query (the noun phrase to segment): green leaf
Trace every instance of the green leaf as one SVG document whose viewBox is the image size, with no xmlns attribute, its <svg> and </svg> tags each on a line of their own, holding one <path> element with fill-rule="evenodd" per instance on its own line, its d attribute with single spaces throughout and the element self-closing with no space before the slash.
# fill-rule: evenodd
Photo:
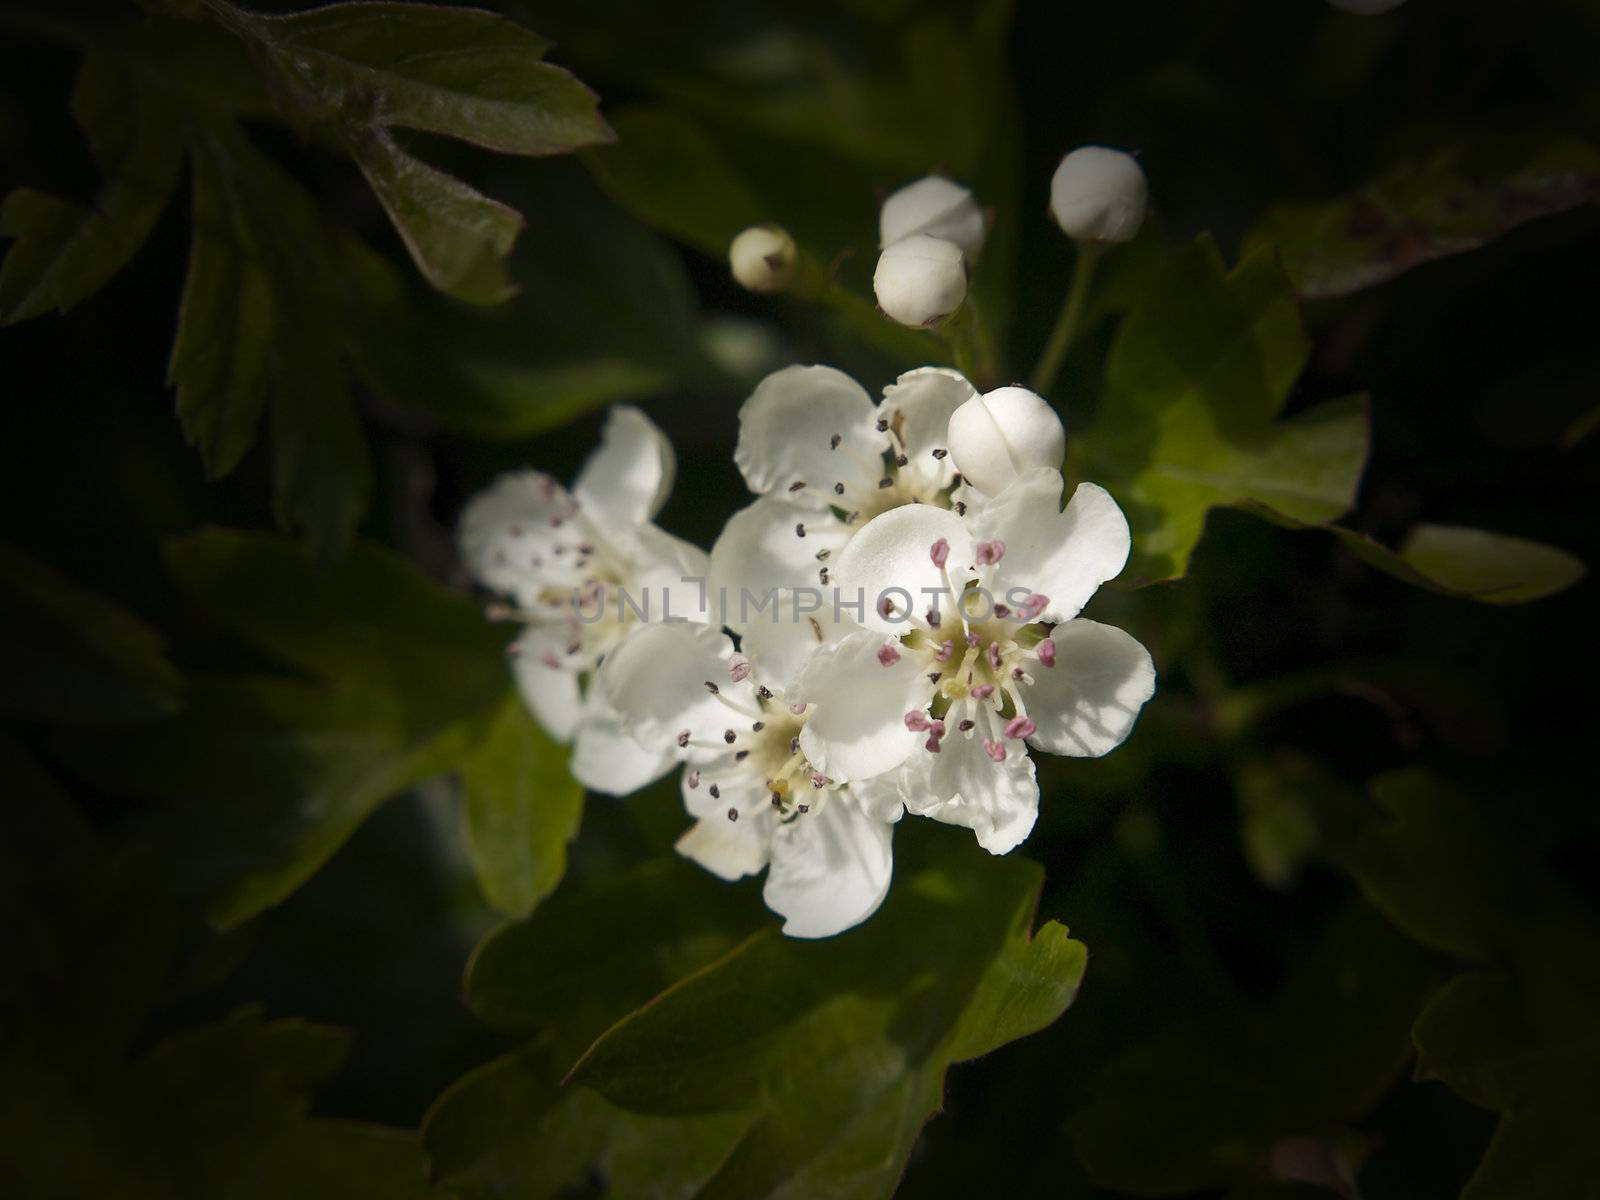
<svg viewBox="0 0 1600 1200">
<path fill-rule="evenodd" d="M 520 698 L 512 693 L 503 704 L 484 739 L 462 763 L 469 852 L 484 896 L 495 908 L 512 915 L 526 915 L 556 888 L 566 868 L 566 845 L 576 836 L 584 805 L 584 791 L 567 770 L 567 750 L 550 740 L 529 716 Z"/>
<path fill-rule="evenodd" d="M 83 1093 L 58 1099 L 65 1107 L 6 1123 L 8 1175 L 25 1182 L 27 1195 L 207 1196 L 227 1200 L 261 1200 L 290 1195 L 316 1200 L 367 1197 L 377 1200 L 421 1200 L 429 1193 L 416 1138 L 397 1130 L 307 1117 L 311 1089 L 338 1067 L 345 1054 L 346 1034 L 296 1021 L 263 1021 L 257 1010 L 245 1009 L 216 1024 L 186 1031 L 163 1042 L 132 1064 L 101 1064 L 101 1080 Z"/>
<path fill-rule="evenodd" d="M 224 21 L 264 50 L 264 59 L 276 72 L 292 115 L 305 123 L 329 125 L 359 165 L 424 277 L 437 289 L 476 304 L 497 304 L 513 294 L 505 260 L 523 224 L 519 214 L 405 152 L 390 135 L 395 126 L 447 135 L 508 154 L 557 155 L 613 137 L 598 113 L 595 95 L 563 69 L 540 61 L 549 43 L 494 13 L 396 2 L 332 5 L 282 17 L 255 17 L 226 5 Z"/>
<path fill-rule="evenodd" d="M 1328 522 L 1351 508 L 1367 453 L 1369 428 L 1360 398 L 1326 401 L 1280 421 L 1279 416 L 1310 351 L 1294 300 L 1270 254 L 1254 254 L 1228 274 L 1213 242 L 1204 237 L 1178 254 L 1121 326 L 1110 352 L 1100 418 L 1069 442 L 1069 474 L 1101 483 L 1122 503 L 1132 526 L 1134 552 L 1128 575 L 1139 583 L 1183 576 L 1210 509 L 1219 505 L 1261 506 L 1303 522 Z"/>
<path fill-rule="evenodd" d="M 1526 539 L 1469 528 L 1421 524 L 1412 530 L 1398 555 L 1401 562 L 1437 588 L 1491 604 L 1524 603 L 1552 595 L 1574 584 L 1586 573 L 1581 561 L 1563 550 Z"/>
<path fill-rule="evenodd" d="M 1600 926 L 1584 898 L 1561 887 L 1497 815 L 1428 772 L 1408 771 L 1381 776 L 1371 790 L 1386 819 L 1341 856 L 1365 892 L 1412 938 L 1482 965 L 1457 976 L 1424 1010 L 1413 1028 L 1420 1077 L 1439 1078 L 1468 1100 L 1501 1113 L 1503 1118 L 1476 1173 L 1462 1194 L 1465 1200 L 1582 1196 L 1596 1178 L 1600 1129 L 1591 1100 L 1600 1059 Z"/>
<path fill-rule="evenodd" d="M 1479 962 L 1514 962 L 1530 914 L 1558 912 L 1563 904 L 1534 864 L 1510 845 L 1499 823 L 1483 809 L 1427 771 L 1413 770 L 1388 773 L 1374 780 L 1370 790 L 1384 820 L 1365 829 L 1358 843 L 1337 854 L 1369 899 L 1416 941 L 1458 957 Z"/>
<path fill-rule="evenodd" d="M 1245 240 L 1246 251 L 1275 246 L 1299 295 L 1308 300 L 1338 297 L 1380 284 L 1424 262 L 1476 249 L 1525 222 L 1573 208 L 1600 196 L 1600 154 L 1590 144 L 1556 134 L 1537 132 L 1441 150 L 1424 161 L 1400 165 L 1351 195 L 1324 202 L 1284 205 L 1271 209 Z"/>
<path fill-rule="evenodd" d="M 0 712 L 15 717 L 77 723 L 108 724 L 151 721 L 175 712 L 181 706 L 182 680 L 165 657 L 160 637 L 142 622 L 109 601 L 71 582 L 53 569 L 5 543 L 0 545 Z"/>
<path fill-rule="evenodd" d="M 339 315 L 328 273 L 332 253 L 314 205 L 301 187 L 232 132 L 214 131 L 193 144 L 194 240 L 169 370 L 185 435 L 198 447 L 209 475 L 219 478 L 232 470 L 255 440 L 263 409 L 271 408 L 274 511 L 284 528 L 303 531 L 322 554 L 332 553 L 348 542 L 365 507 L 370 471 L 365 441 L 348 395 L 339 350 Z"/>
<path fill-rule="evenodd" d="M 1398 552 L 1389 549 L 1368 535 L 1336 525 L 1292 520 L 1275 511 L 1260 506 L 1255 510 L 1268 521 L 1295 529 L 1320 529 L 1332 534 L 1359 560 L 1403 582 L 1441 595 L 1498 605 L 1529 603 L 1553 595 L 1573 585 L 1587 573 L 1582 560 L 1562 549 L 1524 538 L 1466 527 L 1420 524 L 1412 528 Z"/>
<path fill-rule="evenodd" d="M 529 1046 L 461 1080 L 429 1114 L 423 1138 L 439 1183 L 469 1199 L 506 1195 L 547 1196 L 596 1177 L 616 1196 L 888 1195 L 924 1121 L 939 1108 L 945 1070 L 951 1062 L 986 1054 L 1053 1021 L 1074 998 L 1085 964 L 1085 949 L 1054 922 L 1029 935 L 1041 871 L 1021 859 L 992 860 L 969 847 L 920 863 L 929 839 L 902 856 L 895 887 L 881 911 L 858 929 L 819 943 L 784 938 L 755 912 L 749 889 L 732 888 L 679 861 L 654 862 L 585 893 L 563 893 L 523 924 L 505 927 L 480 946 L 469 970 L 467 993 L 475 1012 L 495 1025 L 533 1033 Z M 563 1087 L 561 1066 L 598 1036 Z"/>
<path fill-rule="evenodd" d="M 530 1033 L 567 1067 L 612 1023 L 682 977 L 723 955 L 764 921 L 764 912 L 744 890 L 732 887 L 681 859 L 651 860 L 577 893 L 558 896 L 525 921 L 504 925 L 479 944 L 467 969 L 466 999 L 476 1016 L 497 1028 Z"/>
<path fill-rule="evenodd" d="M 866 925 L 832 940 L 810 943 L 784 938 L 771 928 L 671 988 L 605 1032 L 569 1076 L 631 1112 L 665 1115 L 751 1113 L 757 1118 L 705 1189 L 705 1195 L 889 1195 L 922 1125 L 941 1105 L 945 1071 L 952 1062 L 989 1051 L 1050 1024 L 1072 1002 L 1082 977 L 1087 951 L 1052 922 L 1029 934 L 1041 870 L 1023 859 L 986 860 L 968 849 L 937 864 L 901 874 L 888 902 Z"/>
<path fill-rule="evenodd" d="M 435 1182 L 463 1200 L 486 1200 L 507 1196 L 535 1198 L 564 1196 L 599 1176 L 612 1200 L 688 1198 L 697 1195 L 753 1120 L 745 1113 L 647 1117 L 616 1107 L 588 1088 L 562 1085 L 562 1069 L 538 1050 L 526 1050 L 494 1061 L 460 1080 L 441 1099 L 425 1120 L 424 1141 Z"/>
<path fill-rule="evenodd" d="M 1268 1153 L 1284 1137 L 1339 1138 L 1370 1111 L 1396 1079 L 1410 1053 L 1408 1030 L 1418 1006 L 1437 984 L 1440 968 L 1369 907 L 1355 903 L 1332 922 L 1320 943 L 1295 966 L 1279 994 L 1264 1006 L 1241 998 L 1209 1007 L 1112 1061 L 1089 1082 L 1090 1100 L 1069 1121 L 1074 1148 L 1096 1182 L 1113 1190 L 1149 1196 L 1269 1183 Z"/>
<path fill-rule="evenodd" d="M 137 252 L 169 199 L 180 167 L 180 120 L 147 89 L 136 85 L 125 65 L 107 51 L 93 50 L 85 56 L 72 97 L 72 113 L 85 134 L 104 181 L 92 205 L 84 206 L 24 188 L 14 190 L 0 207 L 0 235 L 17 238 L 0 269 L 0 324 L 10 324 L 52 311 L 64 312 L 102 288 Z"/>
<path fill-rule="evenodd" d="M 218 478 L 231 471 L 253 443 L 269 394 L 269 356 L 275 337 L 278 312 L 269 267 L 270 253 L 233 190 L 222 162 L 215 155 L 198 153 L 193 156 L 193 210 L 194 238 L 169 371 L 169 383 L 177 387 L 177 412 L 188 440 L 198 448 L 209 477 Z"/>
<path fill-rule="evenodd" d="M 601 1171 L 613 1196 L 687 1196 L 705 1182 L 752 1120 L 745 1114 L 698 1116 L 643 1116 L 624 1111 L 583 1086 L 561 1084 L 568 1065 L 609 1025 L 683 976 L 718 959 L 764 919 L 751 896 L 676 858 L 646 863 L 578 893 L 561 893 L 524 922 L 506 925 L 483 941 L 469 964 L 465 992 L 474 1013 L 492 1025 L 533 1035 L 532 1043 L 467 1075 L 442 1096 L 424 1121 L 424 1143 L 437 1183 L 468 1200 L 508 1195 L 553 1196 Z"/>
<path fill-rule="evenodd" d="M 487 198 L 463 182 L 406 154 L 385 130 L 371 128 L 349 138 L 352 154 L 429 284 L 457 298 L 479 304 L 498 304 L 514 294 L 506 260 L 524 222 L 513 209 Z"/>
<path fill-rule="evenodd" d="M 1505 1114 L 1463 1195 L 1463 1200 L 1547 1200 L 1584 1195 L 1600 1177 L 1600 1122 L 1593 1110 L 1593 1080 L 1600 1076 L 1600 978 L 1594 963 L 1600 942 L 1589 940 L 1546 949 L 1546 956 L 1528 963 L 1517 978 L 1485 973 L 1461 974 L 1437 996 L 1419 1018 L 1413 1033 L 1420 1053 L 1418 1074 L 1440 1079 L 1469 1100 Z"/>
<path fill-rule="evenodd" d="M 140 738 L 110 736 L 83 743 L 74 763 L 113 791 L 147 796 L 166 805 L 160 832 L 184 887 L 207 897 L 211 923 L 229 929 L 288 896 L 331 856 L 378 804 L 407 787 L 460 765 L 505 697 L 504 634 L 488 624 L 471 602 L 444 592 L 392 552 L 360 543 L 334 567 L 323 564 L 304 546 L 273 536 L 209 531 L 178 540 L 169 549 L 169 570 L 204 615 L 298 676 L 198 674 L 191 677 L 192 700 L 181 717 L 148 730 Z"/>
<path fill-rule="evenodd" d="M 1268 887 L 1283 889 L 1293 884 L 1318 842 L 1318 833 L 1314 808 L 1304 792 L 1318 781 L 1313 768 L 1295 758 L 1272 760 L 1252 760 L 1243 764 L 1235 777 L 1239 805 L 1241 846 L 1246 860 L 1255 876 Z"/>
<path fill-rule="evenodd" d="M 330 111 L 361 125 L 402 127 L 446 135 L 507 154 L 550 155 L 611 139 L 611 132 L 598 114 L 596 95 L 562 68 L 540 61 L 551 43 L 497 14 L 481 10 L 406 3 L 343 3 L 280 17 L 255 17 L 250 23 L 283 71 Z"/>
</svg>

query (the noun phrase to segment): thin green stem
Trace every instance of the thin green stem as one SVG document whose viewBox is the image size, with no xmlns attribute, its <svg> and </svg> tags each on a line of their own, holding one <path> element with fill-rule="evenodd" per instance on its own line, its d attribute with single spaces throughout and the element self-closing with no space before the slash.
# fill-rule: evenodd
<svg viewBox="0 0 1600 1200">
<path fill-rule="evenodd" d="M 963 371 L 980 391 L 988 390 L 999 383 L 999 369 L 997 352 L 992 331 L 975 296 L 969 292 L 965 302 L 969 324 L 968 330 L 972 361 Z"/>
<path fill-rule="evenodd" d="M 1032 390 L 1042 395 L 1047 394 L 1057 378 L 1066 355 L 1077 335 L 1085 312 L 1095 270 L 1101 255 L 1101 247 L 1080 243 L 1069 288 L 1061 309 L 1033 374 L 1031 384 Z"/>
</svg>

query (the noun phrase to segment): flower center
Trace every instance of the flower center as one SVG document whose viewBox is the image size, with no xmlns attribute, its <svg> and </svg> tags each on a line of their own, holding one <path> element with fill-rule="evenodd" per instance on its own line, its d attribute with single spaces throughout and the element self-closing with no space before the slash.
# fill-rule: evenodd
<svg viewBox="0 0 1600 1200">
<path fill-rule="evenodd" d="M 937 475 L 914 472 L 903 433 L 904 416 L 899 410 L 877 421 L 877 430 L 888 438 L 888 447 L 873 459 L 850 447 L 840 433 L 830 434 L 829 445 L 838 462 L 837 478 L 827 484 L 798 479 L 786 489 L 791 496 L 804 496 L 827 506 L 827 514 L 795 526 L 796 537 L 804 537 L 809 533 L 852 533 L 880 514 L 915 502 L 965 513 L 965 504 L 952 497 L 960 482 L 959 474 L 950 484 L 940 485 L 933 481 Z M 949 452 L 941 447 L 928 452 L 936 460 L 943 461 Z M 830 582 L 826 565 L 819 568 L 819 580 L 824 586 Z M 825 564 L 833 546 L 817 553 L 818 562 Z"/>
<path fill-rule="evenodd" d="M 805 706 L 784 705 L 782 697 L 763 687 L 755 692 L 755 707 L 751 707 L 708 681 L 708 686 L 729 711 L 730 723 L 719 742 L 708 746 L 693 740 L 686 731 L 678 736 L 680 747 L 713 748 L 721 752 L 711 762 L 690 770 L 685 781 L 691 789 L 705 788 L 713 798 L 728 800 L 727 818 L 733 822 L 771 809 L 784 823 L 819 810 L 833 791 L 841 787 L 813 767 L 800 747 L 800 733 L 806 722 Z"/>
<path fill-rule="evenodd" d="M 548 578 L 525 608 L 497 602 L 488 607 L 489 619 L 522 621 L 542 644 L 539 659 L 548 669 L 581 672 L 594 670 L 603 656 L 647 616 L 630 592 L 623 562 L 575 508 L 572 512 L 550 521 L 549 528 L 530 531 L 514 525 L 507 532 L 507 549 L 499 555 L 525 553 L 528 565 Z M 513 653 L 522 653 L 520 642 L 512 646 Z"/>
<path fill-rule="evenodd" d="M 931 687 L 927 710 L 915 709 L 904 714 L 907 728 L 930 734 L 924 745 L 929 752 L 941 752 L 943 738 L 953 731 L 966 738 L 981 737 L 986 754 L 997 764 L 1008 757 L 1007 741 L 1022 742 L 1037 730 L 1028 713 L 1022 690 L 1035 682 L 1034 670 L 1055 667 L 1056 657 L 1050 626 L 1035 619 L 1050 604 L 1047 597 L 1030 593 L 1019 606 L 994 601 L 975 583 L 963 591 L 948 613 L 932 607 L 922 617 L 910 616 L 914 629 L 898 638 L 900 650 L 917 656 Z M 980 543 L 976 550 L 979 565 L 993 566 L 1005 555 L 1003 542 Z M 929 548 L 930 559 L 943 570 L 951 549 L 943 538 Z M 879 656 L 886 666 L 900 658 L 892 643 Z"/>
</svg>

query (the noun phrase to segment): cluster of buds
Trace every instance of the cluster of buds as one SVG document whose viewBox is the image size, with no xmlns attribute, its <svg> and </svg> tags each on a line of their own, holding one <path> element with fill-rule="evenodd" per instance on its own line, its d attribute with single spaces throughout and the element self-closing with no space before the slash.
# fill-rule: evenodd
<svg viewBox="0 0 1600 1200">
<path fill-rule="evenodd" d="M 945 322 L 965 302 L 969 280 L 988 233 L 989 219 L 970 189 L 940 175 L 928 175 L 901 188 L 886 198 L 879 211 L 879 256 L 872 280 L 878 308 L 895 322 L 914 328 L 931 328 Z M 1050 184 L 1050 212 L 1066 234 L 1083 243 L 1116 243 L 1133 238 L 1144 220 L 1148 195 L 1144 172 L 1130 154 L 1100 146 L 1083 146 L 1064 156 Z M 779 226 L 764 224 L 745 229 L 731 242 L 729 256 L 732 275 L 746 289 L 760 293 L 784 292 L 796 278 L 798 257 L 794 239 Z M 1345 0 L 1350 3 L 1376 3 L 1382 0 Z"/>
<path fill-rule="evenodd" d="M 987 220 L 969 189 L 935 174 L 913 182 L 887 197 L 880 210 L 880 255 L 872 283 L 879 308 L 893 320 L 911 327 L 927 327 L 939 324 L 959 308 L 966 296 L 970 268 L 980 254 L 987 232 Z"/>
</svg>

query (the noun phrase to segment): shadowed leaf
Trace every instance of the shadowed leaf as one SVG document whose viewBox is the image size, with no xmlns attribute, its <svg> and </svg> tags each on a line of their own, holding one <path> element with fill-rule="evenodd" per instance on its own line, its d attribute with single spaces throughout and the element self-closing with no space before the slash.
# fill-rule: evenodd
<svg viewBox="0 0 1600 1200">
<path fill-rule="evenodd" d="M 15 717 L 93 724 L 151 721 L 175 712 L 181 704 L 182 680 L 164 655 L 161 639 L 148 626 L 109 601 L 77 585 L 16 549 L 0 542 L 0 708 Z"/>
<path fill-rule="evenodd" d="M 469 851 L 484 895 L 495 908 L 512 915 L 525 915 L 554 890 L 565 870 L 567 844 L 576 836 L 584 805 L 584 791 L 568 772 L 566 750 L 549 739 L 528 714 L 520 698 L 513 694 L 506 699 L 482 742 L 471 751 L 462 768 Z"/>
<path fill-rule="evenodd" d="M 1378 285 L 1424 262 L 1476 249 L 1523 223 L 1572 208 L 1600 197 L 1600 153 L 1584 142 L 1552 133 L 1507 138 L 1441 151 L 1425 161 L 1398 166 L 1351 195 L 1324 202 L 1278 206 L 1270 210 L 1245 241 L 1245 248 L 1276 247 L 1299 295 L 1308 300 L 1338 297 Z"/>
<path fill-rule="evenodd" d="M 174 188 L 181 159 L 180 121 L 177 115 L 133 79 L 125 65 L 108 52 L 96 50 L 85 56 L 72 97 L 72 114 L 87 137 L 103 179 L 99 193 L 88 206 L 18 187 L 0 206 L 0 235 L 17 238 L 0 269 L 0 324 L 10 324 L 51 311 L 64 312 L 103 287 L 138 251 Z"/>
<path fill-rule="evenodd" d="M 1210 239 L 1203 238 L 1174 257 L 1121 327 L 1110 352 L 1100 417 L 1090 429 L 1069 439 L 1068 473 L 1104 484 L 1124 507 L 1132 526 L 1134 553 L 1127 574 L 1138 583 L 1182 576 L 1211 508 L 1222 505 L 1263 506 L 1302 522 L 1329 521 L 1351 508 L 1367 454 L 1368 430 L 1364 403 L 1358 398 L 1328 401 L 1280 421 L 1280 414 L 1310 351 L 1293 298 L 1271 255 L 1254 254 L 1229 274 Z"/>
</svg>

